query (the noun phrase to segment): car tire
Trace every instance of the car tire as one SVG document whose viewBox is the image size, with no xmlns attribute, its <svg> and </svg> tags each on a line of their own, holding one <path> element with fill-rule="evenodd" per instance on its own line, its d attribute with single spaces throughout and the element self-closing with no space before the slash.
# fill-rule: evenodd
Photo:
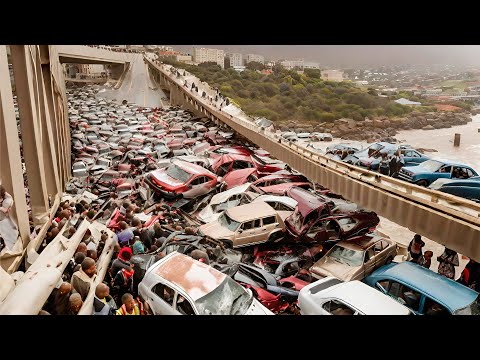
<svg viewBox="0 0 480 360">
<path fill-rule="evenodd" d="M 385 264 L 386 265 L 390 264 L 392 262 L 393 258 L 392 256 L 389 256 L 386 261 Z"/>
<path fill-rule="evenodd" d="M 425 180 L 420 180 L 418 181 L 414 184 L 421 186 L 426 187 L 428 186 L 428 182 Z"/>
</svg>

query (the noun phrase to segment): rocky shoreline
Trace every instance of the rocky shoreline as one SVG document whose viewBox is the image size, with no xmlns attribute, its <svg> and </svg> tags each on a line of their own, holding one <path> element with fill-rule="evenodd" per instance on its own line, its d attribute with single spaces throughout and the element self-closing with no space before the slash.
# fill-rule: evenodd
<svg viewBox="0 0 480 360">
<path fill-rule="evenodd" d="M 308 130 L 300 128 L 298 124 L 293 123 L 286 126 L 291 129 L 297 132 L 310 131 L 331 133 L 333 137 L 348 140 L 354 140 L 372 142 L 383 140 L 396 141 L 392 138 L 398 133 L 398 130 L 405 130 L 416 129 L 431 130 L 445 128 L 450 128 L 453 126 L 464 125 L 471 121 L 471 114 L 467 113 L 433 113 L 411 112 L 408 117 L 396 118 L 381 117 L 374 119 L 366 119 L 363 121 L 357 121 L 345 118 L 336 120 L 332 123 L 321 123 L 313 127 L 309 126 Z"/>
</svg>

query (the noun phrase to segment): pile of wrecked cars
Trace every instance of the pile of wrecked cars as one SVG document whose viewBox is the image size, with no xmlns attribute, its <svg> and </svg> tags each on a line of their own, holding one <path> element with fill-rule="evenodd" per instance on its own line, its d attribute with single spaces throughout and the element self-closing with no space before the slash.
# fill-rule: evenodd
<svg viewBox="0 0 480 360">
<path fill-rule="evenodd" d="M 140 220 L 142 229 L 149 229 L 163 244 L 149 253 L 132 255 L 131 262 L 134 266 L 134 286 L 151 314 L 289 314 L 312 313 L 299 307 L 298 298 L 304 288 L 312 290 L 311 284 L 334 275 L 337 283 L 363 279 L 376 269 L 391 262 L 397 251 L 397 243 L 376 233 L 378 216 L 311 181 L 239 135 L 217 125 L 205 117 L 196 117 L 190 112 L 177 107 L 159 108 L 145 108 L 132 104 L 120 105 L 102 98 L 95 91 L 69 90 L 69 107 L 73 157 L 72 168 L 73 179 L 67 186 L 67 192 L 75 194 L 86 190 L 95 196 L 97 210 L 96 219 L 115 231 L 129 211 Z M 379 292 L 374 301 L 392 304 L 387 296 Z M 127 201 L 134 206 L 134 210 L 127 210 L 122 206 Z M 398 306 L 392 313 L 410 313 Z M 199 291 L 195 284 L 204 284 Z"/>
</svg>

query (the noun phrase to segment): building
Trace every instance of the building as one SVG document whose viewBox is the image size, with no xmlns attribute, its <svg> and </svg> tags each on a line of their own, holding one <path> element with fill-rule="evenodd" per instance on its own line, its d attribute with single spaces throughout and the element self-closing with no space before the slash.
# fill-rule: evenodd
<svg viewBox="0 0 480 360">
<path fill-rule="evenodd" d="M 207 48 L 194 48 L 193 51 L 193 61 L 198 64 L 206 62 L 214 62 L 221 66 L 223 69 L 224 67 L 224 50 L 215 49 Z"/>
<path fill-rule="evenodd" d="M 321 71 L 321 78 L 326 81 L 335 81 L 339 82 L 344 81 L 344 74 L 342 71 L 338 70 L 325 70 Z"/>
<path fill-rule="evenodd" d="M 232 53 L 225 55 L 229 58 L 230 62 L 230 67 L 236 67 L 243 66 L 243 57 L 241 53 Z"/>
<path fill-rule="evenodd" d="M 242 66 L 233 66 L 232 68 L 237 71 L 240 72 L 242 72 L 246 70 L 246 66 L 240 65 Z"/>
<path fill-rule="evenodd" d="M 258 62 L 264 64 L 264 56 L 255 54 L 247 54 L 245 64 L 249 64 L 248 63 L 253 61 Z"/>
<path fill-rule="evenodd" d="M 410 101 L 410 100 L 403 98 L 399 98 L 401 99 L 395 100 L 395 103 L 403 105 L 415 107 L 417 106 L 421 106 L 421 103 L 419 102 Z"/>
<path fill-rule="evenodd" d="M 285 69 L 290 70 L 297 68 L 301 70 L 305 69 L 304 68 L 304 61 L 303 59 L 300 59 L 296 60 L 284 60 L 279 63 L 285 68 Z"/>
<path fill-rule="evenodd" d="M 186 63 L 191 63 L 192 61 L 192 56 L 190 55 L 189 55 L 180 54 L 176 55 L 176 61 Z"/>
<path fill-rule="evenodd" d="M 306 69 L 320 69 L 320 65 L 319 63 L 311 62 L 304 62 L 303 68 Z"/>
<path fill-rule="evenodd" d="M 368 85 L 368 81 L 366 80 L 357 80 L 356 79 L 355 84 L 360 86 L 363 85 Z"/>
</svg>

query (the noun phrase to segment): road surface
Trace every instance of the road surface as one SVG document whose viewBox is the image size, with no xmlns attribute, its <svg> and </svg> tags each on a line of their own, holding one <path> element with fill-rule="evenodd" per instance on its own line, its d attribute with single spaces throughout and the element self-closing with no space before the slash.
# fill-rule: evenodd
<svg viewBox="0 0 480 360">
<path fill-rule="evenodd" d="M 134 54 L 134 60 L 129 71 L 126 75 L 121 87 L 117 90 L 106 88 L 100 91 L 99 96 L 112 100 L 116 99 L 120 103 L 124 100 L 146 107 L 156 107 L 166 105 L 167 102 L 160 100 L 166 97 L 165 93 L 159 88 L 156 85 L 150 77 L 147 67 L 143 60 L 143 55 L 139 54 Z"/>
</svg>

